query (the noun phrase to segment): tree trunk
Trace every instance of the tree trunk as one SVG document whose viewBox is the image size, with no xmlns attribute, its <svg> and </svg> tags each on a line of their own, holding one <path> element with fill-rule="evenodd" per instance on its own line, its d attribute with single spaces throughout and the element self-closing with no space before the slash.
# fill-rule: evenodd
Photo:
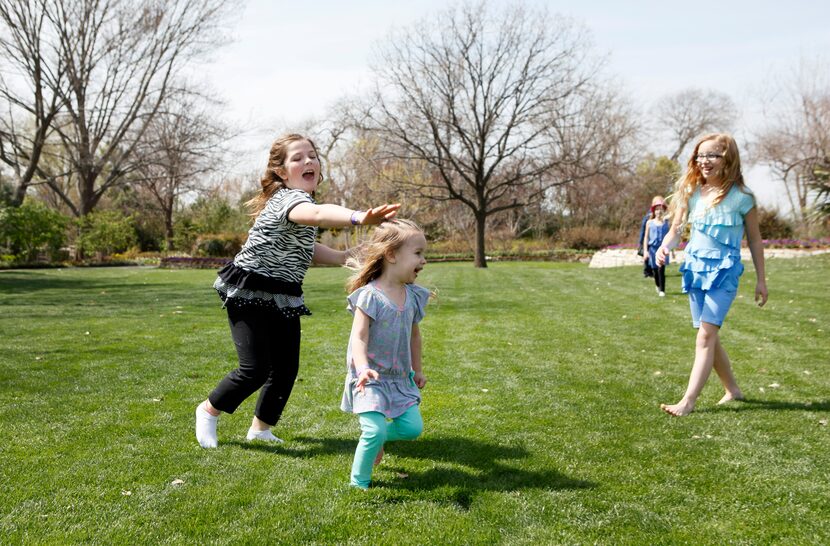
<svg viewBox="0 0 830 546">
<path fill-rule="evenodd" d="M 476 221 L 476 235 L 475 256 L 474 267 L 487 268 L 485 249 L 486 214 L 477 211 L 475 215 Z"/>
<path fill-rule="evenodd" d="M 165 211 L 165 229 L 166 251 L 170 252 L 173 248 L 174 228 L 173 222 L 172 212 Z"/>
<path fill-rule="evenodd" d="M 14 195 L 12 199 L 11 206 L 14 207 L 19 207 L 23 204 L 27 191 L 28 185 L 23 183 L 19 183 L 16 187 Z"/>
<path fill-rule="evenodd" d="M 84 216 L 89 213 L 92 212 L 100 199 L 102 194 L 95 189 L 95 182 L 99 174 L 98 170 L 91 170 L 87 172 L 81 170 L 78 174 L 78 178 L 80 205 L 80 216 Z"/>
</svg>

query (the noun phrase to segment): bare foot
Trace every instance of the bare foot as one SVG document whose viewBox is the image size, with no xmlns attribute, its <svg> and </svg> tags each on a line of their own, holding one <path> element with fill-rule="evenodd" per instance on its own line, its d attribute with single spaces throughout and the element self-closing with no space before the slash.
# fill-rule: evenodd
<svg viewBox="0 0 830 546">
<path fill-rule="evenodd" d="M 694 404 L 687 404 L 682 402 L 673 405 L 661 404 L 660 406 L 661 410 L 671 415 L 680 417 L 685 416 L 691 413 L 694 408 Z"/>
<path fill-rule="evenodd" d="M 727 392 L 723 397 L 717 404 L 720 405 L 728 403 L 734 401 L 740 401 L 744 400 L 744 395 L 740 391 L 736 393 L 731 393 Z"/>
<path fill-rule="evenodd" d="M 376 465 L 378 465 L 381 461 L 383 457 L 384 453 L 384 451 L 383 446 L 380 451 L 376 457 L 373 464 Z"/>
</svg>

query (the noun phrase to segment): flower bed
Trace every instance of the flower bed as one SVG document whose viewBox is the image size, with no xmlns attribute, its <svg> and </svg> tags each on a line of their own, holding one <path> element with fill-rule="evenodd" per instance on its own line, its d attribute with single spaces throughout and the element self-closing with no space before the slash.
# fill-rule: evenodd
<svg viewBox="0 0 830 546">
<path fill-rule="evenodd" d="M 486 262 L 511 261 L 537 261 L 588 262 L 594 252 L 586 250 L 560 249 L 517 252 L 490 252 L 486 254 Z M 470 252 L 462 252 L 458 253 L 446 253 L 428 254 L 426 257 L 428 263 L 447 262 L 469 262 L 474 261 L 474 254 Z"/>
<path fill-rule="evenodd" d="M 771 248 L 809 249 L 817 249 L 830 248 L 830 238 L 814 238 L 812 239 L 763 239 L 764 247 Z"/>
<path fill-rule="evenodd" d="M 175 257 L 169 257 L 161 258 L 159 265 L 160 268 L 187 268 L 210 269 L 221 268 L 233 258 L 226 257 L 187 257 L 177 256 Z"/>
</svg>

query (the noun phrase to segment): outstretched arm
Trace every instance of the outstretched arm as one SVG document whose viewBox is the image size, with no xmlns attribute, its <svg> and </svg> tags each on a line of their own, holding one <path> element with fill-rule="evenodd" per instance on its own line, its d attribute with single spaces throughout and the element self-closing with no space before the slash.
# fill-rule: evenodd
<svg viewBox="0 0 830 546">
<path fill-rule="evenodd" d="M 328 228 L 337 228 L 348 227 L 352 225 L 370 225 L 379 224 L 395 217 L 401 205 L 397 204 L 386 204 L 363 211 L 357 211 L 336 205 L 326 204 L 300 203 L 289 212 L 288 219 L 293 222 L 298 224 Z"/>
<path fill-rule="evenodd" d="M 427 379 L 422 370 L 422 362 L 421 358 L 422 354 L 422 340 L 420 330 L 417 323 L 413 323 L 410 342 L 411 360 L 412 368 L 415 373 L 413 378 L 416 384 L 419 388 L 423 388 L 427 381 Z"/>
<path fill-rule="evenodd" d="M 349 257 L 352 250 L 341 251 L 333 249 L 320 243 L 315 242 L 313 255 L 312 258 L 312 263 L 316 265 L 344 265 Z"/>
<path fill-rule="evenodd" d="M 768 298 L 768 294 L 765 279 L 765 263 L 763 242 L 761 237 L 758 218 L 757 207 L 753 207 L 744 217 L 744 221 L 746 228 L 746 235 L 756 274 L 757 279 L 755 293 L 755 300 L 759 306 L 763 306 L 766 302 Z"/>
</svg>

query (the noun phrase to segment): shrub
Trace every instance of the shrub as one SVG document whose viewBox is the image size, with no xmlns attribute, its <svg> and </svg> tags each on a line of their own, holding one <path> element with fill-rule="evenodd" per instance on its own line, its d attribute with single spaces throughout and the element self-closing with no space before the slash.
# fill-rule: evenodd
<svg viewBox="0 0 830 546">
<path fill-rule="evenodd" d="M 561 247 L 578 250 L 597 250 L 619 242 L 621 238 L 620 234 L 616 231 L 596 226 L 578 226 L 560 230 L 557 234 L 557 241 Z"/>
<path fill-rule="evenodd" d="M 793 225 L 788 221 L 782 218 L 776 210 L 758 206 L 758 216 L 760 231 L 763 238 L 768 239 L 787 239 L 792 238 L 794 231 Z"/>
<path fill-rule="evenodd" d="M 186 268 L 209 269 L 218 269 L 222 267 L 228 262 L 228 258 L 208 257 L 190 257 L 171 256 L 160 258 L 159 268 Z"/>
<path fill-rule="evenodd" d="M 114 253 L 126 251 L 137 243 L 137 238 L 133 223 L 133 218 L 114 211 L 102 211 L 90 213 L 76 221 L 80 232 L 76 244 L 81 253 L 95 253 L 102 257 L 110 255 Z"/>
<path fill-rule="evenodd" d="M 37 201 L 27 200 L 19 207 L 11 207 L 0 209 L 0 245 L 7 247 L 14 262 L 35 262 L 39 251 L 46 250 L 53 260 L 66 241 L 66 228 L 69 222 L 67 217 Z"/>
<path fill-rule="evenodd" d="M 199 245 L 198 238 L 210 238 L 212 234 L 247 232 L 251 225 L 251 220 L 245 208 L 241 206 L 232 206 L 222 197 L 218 195 L 200 197 L 174 217 L 174 237 L 172 243 L 173 249 L 184 250 L 191 250 Z"/>
<path fill-rule="evenodd" d="M 160 253 L 156 252 L 144 252 L 140 251 L 139 247 L 133 247 L 122 253 L 115 253 L 110 256 L 110 261 L 114 262 L 134 264 L 137 265 L 159 265 L 161 257 Z"/>
<path fill-rule="evenodd" d="M 14 189 L 10 183 L 3 179 L 2 173 L 0 173 L 0 208 L 11 205 L 13 199 Z"/>
<path fill-rule="evenodd" d="M 216 233 L 201 235 L 197 238 L 192 250 L 192 254 L 196 256 L 221 257 L 225 257 L 234 256 L 241 248 L 244 242 L 246 235 L 242 233 Z"/>
</svg>

